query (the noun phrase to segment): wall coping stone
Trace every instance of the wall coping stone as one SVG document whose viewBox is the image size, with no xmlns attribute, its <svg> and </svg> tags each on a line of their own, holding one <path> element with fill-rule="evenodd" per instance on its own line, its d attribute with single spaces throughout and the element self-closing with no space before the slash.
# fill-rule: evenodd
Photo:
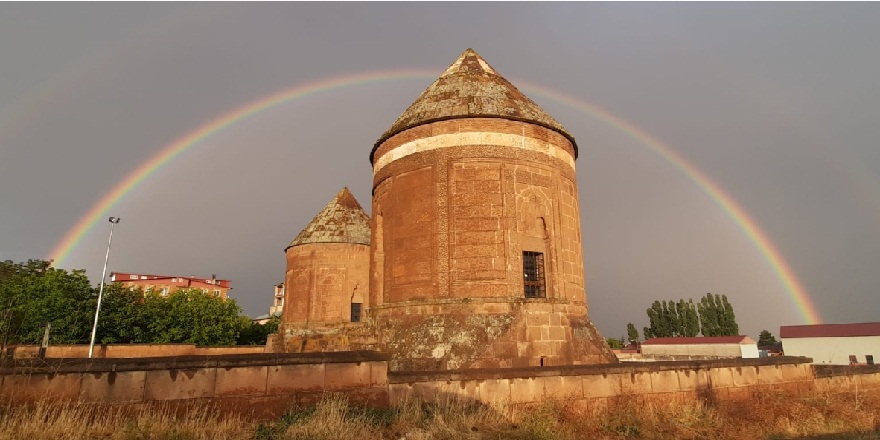
<svg viewBox="0 0 880 440">
<path fill-rule="evenodd" d="M 530 378 L 554 376 L 577 376 L 645 373 L 674 370 L 696 370 L 717 368 L 752 367 L 783 365 L 798 365 L 812 362 L 811 358 L 790 356 L 749 359 L 735 358 L 712 360 L 671 361 L 649 362 L 624 362 L 613 364 L 549 366 L 539 367 L 505 368 L 436 371 L 416 371 L 410 372 L 388 371 L 388 384 L 399 384 L 419 382 Z"/>
<path fill-rule="evenodd" d="M 872 374 L 880 373 L 880 365 L 818 365 L 814 364 L 812 367 L 816 378 L 824 378 L 840 376 L 848 376 Z"/>
<path fill-rule="evenodd" d="M 242 367 L 317 364 L 375 362 L 387 362 L 391 356 L 373 351 L 350 351 L 346 352 L 288 353 L 269 353 L 177 356 L 133 358 L 104 358 L 28 359 L 0 360 L 0 375 L 27 374 L 91 373 L 182 369 L 217 368 L 238 368 Z"/>
</svg>

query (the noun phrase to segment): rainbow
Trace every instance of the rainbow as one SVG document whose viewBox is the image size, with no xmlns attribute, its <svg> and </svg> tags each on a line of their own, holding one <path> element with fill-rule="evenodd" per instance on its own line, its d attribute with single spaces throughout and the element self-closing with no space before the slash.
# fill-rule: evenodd
<svg viewBox="0 0 880 440">
<path fill-rule="evenodd" d="M 129 192 L 157 170 L 206 138 L 233 124 L 278 105 L 319 93 L 342 88 L 389 81 L 424 78 L 434 79 L 436 71 L 409 69 L 390 72 L 369 72 L 334 77 L 289 88 L 262 98 L 235 109 L 197 128 L 171 143 L 132 172 L 94 204 L 66 234 L 50 253 L 49 257 L 57 266 L 63 263 L 94 224 L 107 215 L 108 211 Z M 774 244 L 740 205 L 706 175 L 674 150 L 626 120 L 622 119 L 599 107 L 573 98 L 543 86 L 515 80 L 524 89 L 574 108 L 612 126 L 642 143 L 685 175 L 727 213 L 754 244 L 777 275 L 802 316 L 808 324 L 820 324 L 822 320 L 814 304 L 801 283 Z"/>
</svg>

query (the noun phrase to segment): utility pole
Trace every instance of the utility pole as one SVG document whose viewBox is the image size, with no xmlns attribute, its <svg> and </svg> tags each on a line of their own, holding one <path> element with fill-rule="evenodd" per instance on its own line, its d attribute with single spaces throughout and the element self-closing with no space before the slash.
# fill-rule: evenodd
<svg viewBox="0 0 880 440">
<path fill-rule="evenodd" d="M 102 275 L 97 302 L 94 324 L 92 329 L 88 357 L 92 359 L 96 334 L 104 287 L 107 267 L 112 240 L 114 226 L 119 223 L 120 218 L 114 217 L 109 217 L 109 222 L 111 223 L 111 227 Z"/>
</svg>

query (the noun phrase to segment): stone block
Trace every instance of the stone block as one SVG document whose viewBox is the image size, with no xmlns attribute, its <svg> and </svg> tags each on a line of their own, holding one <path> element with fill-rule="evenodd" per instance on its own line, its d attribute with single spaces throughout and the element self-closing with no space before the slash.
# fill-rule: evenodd
<svg viewBox="0 0 880 440">
<path fill-rule="evenodd" d="M 716 368 L 708 369 L 708 377 L 711 384 L 712 388 L 725 388 L 734 386 L 733 373 L 732 368 L 726 367 Z"/>
<path fill-rule="evenodd" d="M 194 368 L 189 369 L 152 370 L 146 372 L 144 397 L 145 401 L 153 401 L 187 399 L 206 398 L 213 397 L 216 380 L 216 368 Z"/>
<path fill-rule="evenodd" d="M 640 394 L 651 393 L 652 390 L 651 385 L 651 373 L 645 372 L 633 372 L 628 374 L 624 374 L 621 380 L 621 391 L 625 394 Z"/>
<path fill-rule="evenodd" d="M 579 399 L 584 397 L 583 383 L 579 376 L 549 376 L 540 378 L 544 383 L 544 399 Z"/>
<path fill-rule="evenodd" d="M 146 371 L 127 371 L 123 372 L 89 373 L 82 375 L 82 383 L 78 400 L 88 402 L 120 403 L 127 402 L 143 402 L 146 377 Z"/>
<path fill-rule="evenodd" d="M 267 384 L 268 366 L 252 366 L 250 367 L 222 368 L 217 369 L 217 378 L 214 395 L 217 397 L 259 395 L 265 395 L 267 391 Z"/>
<path fill-rule="evenodd" d="M 582 387 L 585 398 L 600 398 L 611 397 L 620 395 L 622 391 L 621 384 L 622 379 L 629 380 L 629 374 L 610 374 L 606 375 L 588 375 L 580 376 L 582 383 Z"/>
<path fill-rule="evenodd" d="M 707 370 L 699 369 L 694 370 L 686 369 L 684 370 L 679 370 L 678 375 L 679 383 L 681 391 L 705 390 L 710 388 L 709 372 Z"/>
<path fill-rule="evenodd" d="M 650 391 L 654 393 L 669 393 L 682 391 L 679 382 L 679 371 L 675 370 L 666 370 L 664 371 L 656 371 L 651 373 L 650 376 L 651 386 Z"/>
<path fill-rule="evenodd" d="M 324 371 L 324 364 L 303 364 L 299 365 L 282 365 L 269 367 L 267 383 L 267 394 L 289 394 L 301 391 L 320 391 L 324 389 L 325 382 Z"/>
<path fill-rule="evenodd" d="M 486 379 L 478 381 L 477 392 L 477 398 L 481 401 L 487 403 L 497 403 L 510 402 L 512 399 L 512 387 L 510 379 Z"/>
<path fill-rule="evenodd" d="M 514 378 L 510 380 L 510 398 L 512 403 L 517 403 L 540 402 L 543 398 L 543 383 L 534 378 Z"/>
<path fill-rule="evenodd" d="M 551 325 L 548 329 L 548 339 L 556 341 L 562 341 L 566 340 L 566 328 L 558 325 L 556 326 Z"/>
<path fill-rule="evenodd" d="M 387 386 L 388 382 L 388 362 L 370 362 L 366 364 L 368 364 L 370 369 L 370 386 Z"/>
<path fill-rule="evenodd" d="M 72 400 L 78 397 L 81 385 L 80 374 L 21 374 L 5 375 L 0 390 L 0 396 L 13 401 L 29 401 L 46 399 L 53 400 L 57 399 L 66 400 Z"/>
<path fill-rule="evenodd" d="M 785 365 L 763 365 L 755 368 L 758 384 L 764 385 L 775 384 L 783 382 L 783 376 L 782 369 Z"/>
<path fill-rule="evenodd" d="M 739 367 L 736 367 L 731 370 L 733 378 L 733 383 L 735 387 L 746 387 L 758 384 L 757 368 L 752 366 L 743 366 Z"/>
</svg>

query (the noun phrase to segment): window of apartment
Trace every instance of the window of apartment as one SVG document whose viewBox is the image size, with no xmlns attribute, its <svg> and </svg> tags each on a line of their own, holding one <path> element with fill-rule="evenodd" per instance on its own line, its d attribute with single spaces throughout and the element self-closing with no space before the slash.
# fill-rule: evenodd
<svg viewBox="0 0 880 440">
<path fill-rule="evenodd" d="M 874 365 L 873 355 L 865 355 L 867 365 Z"/>
<path fill-rule="evenodd" d="M 129 275 L 130 279 L 136 279 L 134 280 L 138 279 L 138 275 L 130 275 L 130 277 Z"/>
<path fill-rule="evenodd" d="M 523 251 L 523 274 L 524 294 L 526 298 L 546 298 L 545 283 L 545 270 L 543 254 L 538 252 Z"/>
<path fill-rule="evenodd" d="M 167 296 L 169 292 L 169 288 L 167 287 L 162 287 L 161 291 L 161 295 L 163 296 Z"/>
<path fill-rule="evenodd" d="M 216 297 L 220 297 L 221 295 L 221 291 L 219 289 L 215 289 L 214 292 L 214 293 Z"/>
<path fill-rule="evenodd" d="M 361 322 L 362 303 L 351 303 L 351 322 Z"/>
<path fill-rule="evenodd" d="M 849 361 L 851 365 L 854 365 L 858 363 L 856 355 L 849 355 Z"/>
</svg>

